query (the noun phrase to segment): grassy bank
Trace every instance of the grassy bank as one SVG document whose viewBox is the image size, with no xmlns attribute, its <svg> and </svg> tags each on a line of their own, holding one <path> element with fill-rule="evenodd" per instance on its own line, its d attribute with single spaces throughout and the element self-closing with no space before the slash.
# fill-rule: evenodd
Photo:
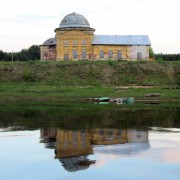
<svg viewBox="0 0 180 180">
<path fill-rule="evenodd" d="M 86 87 L 70 86 L 63 86 L 56 84 L 52 85 L 35 83 L 24 83 L 8 84 L 4 83 L 6 84 L 1 84 L 0 89 L 0 96 L 1 100 L 4 99 L 9 99 L 13 100 L 20 99 L 37 99 L 41 100 L 45 99 L 58 100 L 63 100 L 67 99 L 72 100 L 72 99 L 77 100 L 81 100 L 85 98 L 96 97 L 106 96 L 115 97 L 135 97 L 137 101 L 138 100 L 155 100 L 158 98 L 146 98 L 145 99 L 144 94 L 153 93 L 159 93 L 162 95 L 157 99 L 162 100 L 171 100 L 175 101 L 180 100 L 180 91 L 177 89 L 166 89 L 157 87 L 151 88 L 135 88 L 121 89 L 117 89 L 114 87 L 108 87 L 90 86 Z"/>
<path fill-rule="evenodd" d="M 160 99 L 164 99 L 179 100 L 180 95 L 178 89 L 180 85 L 180 62 L 151 62 L 139 61 L 135 62 L 129 61 L 130 62 L 108 61 L 95 61 L 91 62 L 87 61 L 77 62 L 70 62 L 64 61 L 60 62 L 0 62 L 0 99 L 20 99 L 24 98 L 53 99 L 74 98 L 79 99 L 99 96 L 122 97 L 134 96 L 137 99 L 144 99 L 144 94 L 153 93 L 161 93 Z M 125 86 L 130 88 L 122 88 Z"/>
</svg>

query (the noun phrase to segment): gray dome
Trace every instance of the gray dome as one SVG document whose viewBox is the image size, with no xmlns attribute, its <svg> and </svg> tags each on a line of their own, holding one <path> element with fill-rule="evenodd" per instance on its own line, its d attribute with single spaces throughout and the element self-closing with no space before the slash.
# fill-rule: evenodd
<svg viewBox="0 0 180 180">
<path fill-rule="evenodd" d="M 56 45 L 57 43 L 55 38 L 50 38 L 46 40 L 43 44 L 44 45 Z"/>
<path fill-rule="evenodd" d="M 90 26 L 90 25 L 87 19 L 83 16 L 74 12 L 73 13 L 66 15 L 62 20 L 60 24 L 60 28 L 73 27 L 82 27 L 89 28 Z"/>
</svg>

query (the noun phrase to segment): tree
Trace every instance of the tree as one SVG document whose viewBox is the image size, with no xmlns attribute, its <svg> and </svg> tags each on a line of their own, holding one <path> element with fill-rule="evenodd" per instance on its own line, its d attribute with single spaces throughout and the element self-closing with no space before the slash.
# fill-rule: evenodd
<svg viewBox="0 0 180 180">
<path fill-rule="evenodd" d="M 0 52 L 0 59 L 1 61 L 4 60 L 5 56 L 5 54 L 1 49 Z"/>
<path fill-rule="evenodd" d="M 152 47 L 150 47 L 149 52 L 149 56 L 150 58 L 154 58 L 154 52 Z"/>
<path fill-rule="evenodd" d="M 28 48 L 27 52 L 28 50 L 29 59 L 31 60 L 35 60 L 40 59 L 40 50 L 39 46 L 35 45 L 33 45 L 29 48 Z"/>
<path fill-rule="evenodd" d="M 0 50 L 0 61 L 10 61 L 12 58 L 12 54 L 10 53 L 2 52 L 4 51 Z"/>
</svg>

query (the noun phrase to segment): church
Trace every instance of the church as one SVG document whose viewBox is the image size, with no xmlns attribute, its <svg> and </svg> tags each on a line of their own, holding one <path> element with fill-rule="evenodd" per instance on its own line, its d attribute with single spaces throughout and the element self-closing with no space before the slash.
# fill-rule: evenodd
<svg viewBox="0 0 180 180">
<path fill-rule="evenodd" d="M 151 44 L 148 35 L 95 35 L 95 29 L 90 27 L 88 20 L 82 15 L 73 12 L 73 13 L 66 15 L 62 20 L 58 28 L 55 29 L 55 37 L 47 39 L 40 47 L 41 55 L 41 61 L 54 60 L 58 60 L 56 61 L 63 60 L 149 60 L 149 49 Z"/>
</svg>

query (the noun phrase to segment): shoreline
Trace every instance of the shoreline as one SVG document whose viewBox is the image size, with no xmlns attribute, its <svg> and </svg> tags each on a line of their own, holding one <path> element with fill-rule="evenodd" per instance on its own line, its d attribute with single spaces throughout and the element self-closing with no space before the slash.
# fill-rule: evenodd
<svg viewBox="0 0 180 180">
<path fill-rule="evenodd" d="M 180 90 L 173 88 L 162 87 L 156 86 L 150 87 L 130 86 L 122 86 L 117 89 L 117 86 L 79 86 L 62 86 L 58 84 L 48 85 L 50 84 L 34 83 L 0 83 L 0 101 L 5 101 L 3 100 L 12 101 L 26 100 L 47 101 L 81 101 L 79 102 L 87 101 L 91 98 L 107 97 L 112 98 L 125 98 L 132 97 L 137 102 L 148 102 L 153 101 L 151 102 L 157 101 L 161 102 L 165 101 L 174 102 L 180 102 Z M 145 97 L 151 94 L 158 94 L 158 97 Z"/>
</svg>

